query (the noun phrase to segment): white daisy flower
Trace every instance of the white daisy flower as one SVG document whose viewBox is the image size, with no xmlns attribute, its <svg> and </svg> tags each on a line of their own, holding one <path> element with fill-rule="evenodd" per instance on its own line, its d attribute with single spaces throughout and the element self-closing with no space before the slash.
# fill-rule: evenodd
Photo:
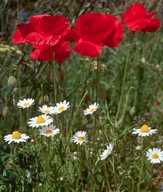
<svg viewBox="0 0 163 192">
<path fill-rule="evenodd" d="M 107 147 L 106 151 L 105 149 L 104 152 L 100 155 L 101 159 L 102 160 L 106 159 L 111 153 L 113 149 L 114 145 L 115 144 L 110 143 Z"/>
<path fill-rule="evenodd" d="M 68 101 L 67 103 L 65 99 L 64 101 L 56 104 L 55 109 L 55 114 L 57 114 L 61 113 L 69 108 L 70 106 L 69 107 L 69 103 Z"/>
<path fill-rule="evenodd" d="M 84 115 L 87 115 L 92 114 L 99 108 L 99 104 L 95 103 L 91 105 L 88 106 L 90 107 L 84 110 Z"/>
<path fill-rule="evenodd" d="M 58 134 L 59 132 L 60 134 L 60 130 L 54 126 L 52 125 L 48 125 L 50 126 L 45 126 L 40 129 L 39 132 L 40 130 L 40 135 L 43 135 L 47 137 L 53 136 Z"/>
<path fill-rule="evenodd" d="M 52 106 L 43 105 L 42 107 L 39 107 L 39 110 L 41 113 L 48 114 L 46 115 L 50 114 L 50 115 L 55 113 L 55 108 Z"/>
<path fill-rule="evenodd" d="M 8 135 L 4 136 L 4 140 L 7 142 L 8 142 L 9 145 L 11 142 L 19 143 L 22 142 L 26 142 L 26 140 L 30 138 L 30 137 L 25 134 L 22 134 L 18 131 L 14 131 L 13 133 Z"/>
<path fill-rule="evenodd" d="M 46 115 L 40 115 L 40 116 L 32 118 L 30 120 L 28 123 L 30 127 L 33 127 L 46 126 L 52 123 L 53 121 L 53 120 L 50 116 Z"/>
<path fill-rule="evenodd" d="M 139 129 L 133 129 L 135 130 L 131 133 L 134 134 L 138 134 L 138 136 L 145 137 L 143 136 L 148 136 L 156 133 L 157 131 L 157 129 L 150 129 L 152 128 L 145 124 Z"/>
<path fill-rule="evenodd" d="M 162 163 L 160 162 L 163 161 L 163 151 L 160 150 L 162 149 L 154 148 L 153 149 L 149 149 L 146 154 L 148 161 L 149 159 L 152 164 L 158 163 Z"/>
<path fill-rule="evenodd" d="M 24 98 L 23 100 L 19 100 L 19 103 L 18 101 L 17 106 L 20 108 L 24 108 L 22 109 L 27 108 L 34 104 L 34 100 L 30 98 L 26 99 Z"/>
<path fill-rule="evenodd" d="M 87 142 L 87 133 L 83 131 L 79 131 L 75 133 L 73 137 L 73 141 L 77 144 L 79 144 L 81 145 L 85 142 Z"/>
</svg>

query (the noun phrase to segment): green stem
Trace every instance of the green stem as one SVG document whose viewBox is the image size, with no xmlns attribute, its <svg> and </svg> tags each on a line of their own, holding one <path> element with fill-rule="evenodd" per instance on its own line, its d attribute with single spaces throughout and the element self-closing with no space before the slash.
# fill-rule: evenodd
<svg viewBox="0 0 163 192">
<path fill-rule="evenodd" d="M 53 62 L 53 90 L 54 100 L 55 104 L 57 102 L 56 93 L 56 64 L 57 63 Z"/>
<path fill-rule="evenodd" d="M 0 67 L 4 72 L 7 77 L 9 77 L 9 75 L 5 68 L 1 65 L 3 64 L 0 64 Z"/>
<path fill-rule="evenodd" d="M 135 192 L 140 192 L 140 184 L 141 186 L 143 172 L 144 166 L 143 158 L 144 158 L 142 154 L 141 164 L 140 173 L 139 180 L 137 186 L 137 191 Z"/>
<path fill-rule="evenodd" d="M 76 111 L 72 120 L 72 123 L 68 126 L 73 125 L 74 122 L 76 118 L 78 112 L 83 101 L 88 92 L 87 93 L 87 89 L 81 100 Z"/>
<path fill-rule="evenodd" d="M 99 90 L 99 56 L 97 60 L 97 65 L 96 78 L 96 104 L 98 100 Z"/>
<path fill-rule="evenodd" d="M 104 171 L 106 182 L 107 191 L 110 192 L 111 192 L 111 188 L 108 180 L 108 174 L 106 164 L 106 162 L 104 162 Z"/>
<path fill-rule="evenodd" d="M 95 146 L 96 134 L 96 115 L 95 118 L 93 116 L 93 147 L 95 150 Z"/>
<path fill-rule="evenodd" d="M 122 104 L 123 94 L 124 96 L 124 90 L 126 78 L 127 72 L 128 63 L 131 50 L 133 40 L 134 34 L 134 32 L 131 38 L 131 43 L 129 48 L 128 51 L 127 55 L 126 60 L 124 71 L 123 80 L 122 81 L 122 85 L 120 97 L 119 104 L 118 105 L 118 109 L 116 114 L 115 121 L 116 122 L 119 115 Z"/>
<path fill-rule="evenodd" d="M 130 87 L 130 88 L 126 96 L 126 101 L 124 105 L 124 109 L 122 113 L 122 115 L 119 121 L 120 125 L 121 128 L 123 121 L 127 107 L 128 103 L 131 90 L 134 89 L 135 91 L 134 103 L 134 107 L 135 105 L 137 95 L 136 90 L 134 87 Z"/>
<path fill-rule="evenodd" d="M 18 66 L 18 100 L 22 99 L 21 98 L 21 86 L 20 75 L 21 77 L 20 71 Z M 23 121 L 22 110 L 20 107 L 19 112 L 19 128 L 21 132 L 25 131 L 23 129 Z"/>
<path fill-rule="evenodd" d="M 57 77 L 56 73 L 57 75 L 56 70 L 56 64 L 57 63 L 53 62 L 53 69 L 52 67 L 53 73 L 53 89 L 54 103 L 58 102 L 57 101 L 57 95 L 56 82 L 56 75 Z M 56 127 L 58 127 L 58 116 L 57 114 L 54 118 L 54 119 L 56 123 Z"/>
</svg>

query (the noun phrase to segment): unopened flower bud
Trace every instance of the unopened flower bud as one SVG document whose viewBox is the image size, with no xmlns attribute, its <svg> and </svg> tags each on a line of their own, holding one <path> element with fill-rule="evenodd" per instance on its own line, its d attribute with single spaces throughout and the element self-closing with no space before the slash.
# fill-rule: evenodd
<svg viewBox="0 0 163 192">
<path fill-rule="evenodd" d="M 135 113 L 136 111 L 136 110 L 135 106 L 133 106 L 130 110 L 130 112 L 129 112 L 132 117 Z"/>
<path fill-rule="evenodd" d="M 42 96 L 39 98 L 38 105 L 42 106 L 40 105 L 43 105 L 44 101 L 44 97 Z"/>
<path fill-rule="evenodd" d="M 146 63 L 146 59 L 144 58 L 145 57 L 141 58 L 141 61 L 143 64 Z"/>
<path fill-rule="evenodd" d="M 59 72 L 59 80 L 62 82 L 64 78 L 64 72 L 65 71 L 61 70 Z"/>
<path fill-rule="evenodd" d="M 7 116 L 9 112 L 9 108 L 6 106 L 5 106 L 2 113 L 4 118 L 5 117 Z"/>
<path fill-rule="evenodd" d="M 107 99 L 106 98 L 106 94 L 105 90 L 101 89 L 99 91 L 99 97 L 103 100 Z"/>
<path fill-rule="evenodd" d="M 10 76 L 8 79 L 8 83 L 7 81 L 8 87 L 13 88 L 17 87 L 17 81 L 15 77 L 14 76 Z"/>
<path fill-rule="evenodd" d="M 49 99 L 48 95 L 45 95 L 44 98 L 44 104 L 48 105 L 49 103 Z"/>
</svg>

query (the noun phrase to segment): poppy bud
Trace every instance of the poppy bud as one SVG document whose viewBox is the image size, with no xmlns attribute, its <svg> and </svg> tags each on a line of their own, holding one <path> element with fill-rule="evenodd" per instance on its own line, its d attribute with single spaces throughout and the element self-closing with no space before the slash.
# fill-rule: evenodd
<svg viewBox="0 0 163 192">
<path fill-rule="evenodd" d="M 39 98 L 38 105 L 42 106 L 40 105 L 43 105 L 44 101 L 44 97 L 42 96 Z"/>
<path fill-rule="evenodd" d="M 61 70 L 59 72 L 59 80 L 62 82 L 64 78 L 64 72 L 65 71 Z"/>
<path fill-rule="evenodd" d="M 135 106 L 133 106 L 130 110 L 129 112 L 132 117 L 135 113 L 136 111 L 136 110 Z"/>
<path fill-rule="evenodd" d="M 103 100 L 107 99 L 106 98 L 106 94 L 105 90 L 101 89 L 99 91 L 99 97 Z"/>
<path fill-rule="evenodd" d="M 45 95 L 44 98 L 44 102 L 47 106 L 49 103 L 49 99 L 48 95 Z"/>
<path fill-rule="evenodd" d="M 161 102 L 160 101 L 156 101 L 156 106 L 159 108 L 161 104 Z"/>
<path fill-rule="evenodd" d="M 9 108 L 6 106 L 5 106 L 2 113 L 4 118 L 5 117 L 7 116 L 9 112 Z"/>
<path fill-rule="evenodd" d="M 17 81 L 15 77 L 14 76 L 10 76 L 8 79 L 8 82 L 7 83 L 9 88 L 15 88 L 17 85 Z"/>
</svg>

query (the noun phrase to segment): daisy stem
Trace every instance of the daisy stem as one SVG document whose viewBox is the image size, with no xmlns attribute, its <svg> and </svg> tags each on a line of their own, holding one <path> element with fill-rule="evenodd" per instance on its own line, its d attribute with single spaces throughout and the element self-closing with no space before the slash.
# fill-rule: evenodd
<svg viewBox="0 0 163 192">
<path fill-rule="evenodd" d="M 116 122 L 119 115 L 122 104 L 122 100 L 123 98 L 125 85 L 127 72 L 128 65 L 130 53 L 131 52 L 132 44 L 134 36 L 134 32 L 131 37 L 131 41 L 127 54 L 125 65 L 124 69 L 124 73 L 122 81 L 122 86 L 120 95 L 120 99 L 118 104 L 118 108 L 115 118 L 115 122 Z"/>
<path fill-rule="evenodd" d="M 104 171 L 106 182 L 107 191 L 110 192 L 111 192 L 111 188 L 109 183 L 108 180 L 108 174 L 106 164 L 106 162 L 104 162 Z"/>
<path fill-rule="evenodd" d="M 97 116 L 93 117 L 93 148 L 95 148 L 95 144 L 96 134 L 96 117 Z"/>
<path fill-rule="evenodd" d="M 144 158 L 143 153 L 142 151 L 141 165 L 140 169 L 140 173 L 139 180 L 137 186 L 137 192 L 140 192 L 140 185 L 142 181 L 142 176 L 143 178 L 142 174 L 143 175 L 144 161 L 143 162 Z"/>
<path fill-rule="evenodd" d="M 112 160 L 111 158 L 110 162 L 112 166 L 113 176 L 114 182 L 116 185 L 117 182 L 115 168 L 115 162 L 114 164 L 115 160 L 114 162 L 114 156 L 112 154 Z"/>
</svg>

